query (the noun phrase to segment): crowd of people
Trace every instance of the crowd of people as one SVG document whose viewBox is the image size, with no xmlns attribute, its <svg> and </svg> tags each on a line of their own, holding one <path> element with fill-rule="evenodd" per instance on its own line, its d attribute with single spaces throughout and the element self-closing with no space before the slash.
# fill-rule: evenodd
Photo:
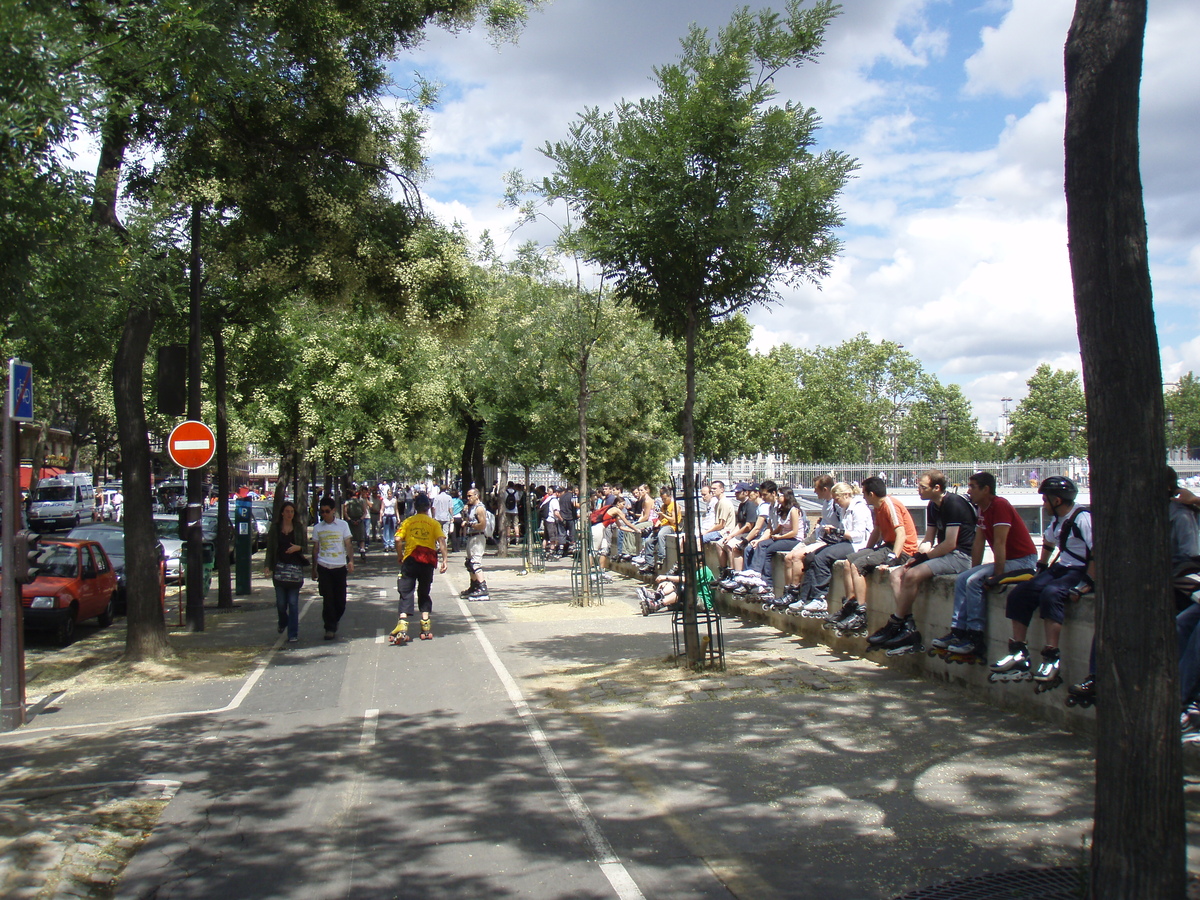
<svg viewBox="0 0 1200 900">
<path fill-rule="evenodd" d="M 1009 652 L 990 664 L 990 681 L 1032 681 L 1039 692 L 1062 685 L 1060 642 L 1068 604 L 1095 590 L 1091 510 L 1077 503 L 1078 487 L 1071 478 L 1053 474 L 1038 484 L 1047 523 L 1039 550 L 1018 510 L 998 493 L 995 476 L 983 471 L 970 475 L 964 496 L 951 489 L 943 472 L 930 468 L 915 481 L 925 508 L 925 532 L 919 535 L 910 512 L 879 477 L 868 477 L 859 485 L 820 475 L 812 487 L 821 509 L 810 522 L 792 489 L 769 480 L 726 485 L 717 479 L 699 490 L 694 526 L 688 535 L 686 501 L 677 499 L 674 487 L 602 485 L 583 500 L 570 485 L 532 488 L 512 482 L 484 497 L 472 486 L 464 496 L 438 485 L 383 484 L 353 491 L 342 501 L 323 496 L 313 534 L 311 572 L 324 600 L 326 638 L 335 637 L 356 550 L 362 557 L 375 539 L 399 561 L 400 620 L 392 637 L 406 635 L 408 616 L 420 611 L 422 636 L 429 632 L 429 586 L 438 560 L 444 572 L 448 551 L 463 548 L 470 586 L 460 595 L 469 601 L 490 599 L 482 566 L 487 539 L 496 537 L 497 512 L 503 511 L 510 540 L 539 540 L 548 560 L 575 554 L 583 528 L 605 579 L 613 559 L 633 563 L 651 582 L 637 591 L 644 616 L 679 604 L 683 579 L 679 565 L 667 562 L 690 540 L 715 554 L 717 574 L 702 563 L 696 573 L 698 601 L 710 609 L 715 588 L 760 600 L 764 609 L 820 619 L 844 635 L 865 634 L 873 571 L 885 570 L 895 607 L 884 625 L 866 637 L 868 647 L 894 655 L 925 650 L 912 613 L 924 587 L 936 576 L 954 577 L 953 615 L 949 632 L 930 641 L 930 648 L 949 661 L 986 661 L 987 590 L 1006 586 L 1005 614 L 1010 622 Z M 1169 514 L 1181 673 L 1182 722 L 1186 734 L 1200 734 L 1200 499 L 1170 474 Z M 295 559 L 307 566 L 308 539 L 290 526 L 295 509 L 288 501 L 273 524 L 267 548 L 268 571 Z M 276 580 L 281 630 L 295 640 L 295 588 Z M 1095 702 L 1094 651 L 1088 677 L 1069 688 L 1069 704 Z M 843 601 L 839 609 L 828 608 L 835 564 L 842 560 Z M 1034 615 L 1042 620 L 1043 645 L 1036 660 L 1027 642 Z M 774 558 L 782 560 L 783 588 L 776 597 Z"/>
</svg>

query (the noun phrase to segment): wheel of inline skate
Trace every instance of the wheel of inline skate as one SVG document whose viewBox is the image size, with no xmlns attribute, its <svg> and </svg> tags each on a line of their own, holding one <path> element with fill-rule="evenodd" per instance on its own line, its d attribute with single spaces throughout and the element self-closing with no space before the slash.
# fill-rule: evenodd
<svg viewBox="0 0 1200 900">
<path fill-rule="evenodd" d="M 1070 708 L 1074 708 L 1080 703 L 1074 695 L 1068 695 L 1065 701 L 1065 705 Z"/>
</svg>

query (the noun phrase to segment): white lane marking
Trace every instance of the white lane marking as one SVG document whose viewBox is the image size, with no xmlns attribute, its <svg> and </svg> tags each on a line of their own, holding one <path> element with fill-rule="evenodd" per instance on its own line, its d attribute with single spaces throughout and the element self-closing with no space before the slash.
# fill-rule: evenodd
<svg viewBox="0 0 1200 900">
<path fill-rule="evenodd" d="M 387 599 L 390 592 L 384 589 L 379 589 L 379 595 L 380 599 Z"/>
<path fill-rule="evenodd" d="M 598 824 L 580 795 L 576 791 L 519 687 L 509 672 L 465 601 L 458 597 L 457 602 L 485 654 L 504 687 L 555 785 L 583 830 L 601 870 L 621 900 L 644 900 L 644 896 L 602 833 Z"/>
<path fill-rule="evenodd" d="M 60 726 L 46 726 L 35 728 L 23 728 L 0 736 L 0 743 L 17 743 L 26 736 L 86 729 L 103 729 L 147 722 L 218 714 L 238 709 L 269 667 L 274 656 L 284 644 L 287 636 L 285 631 L 278 638 L 262 661 L 246 680 L 230 702 L 223 707 L 199 710 L 193 710 L 159 714 L 116 720 L 109 722 L 99 722 Z M 300 618 L 304 617 L 310 607 L 319 601 L 320 597 L 310 597 L 300 610 Z M 18 740 L 5 741 L 4 738 L 13 738 Z"/>
<path fill-rule="evenodd" d="M 385 634 L 387 633 L 385 629 L 377 629 L 377 635 L 375 641 L 376 644 L 381 644 L 385 643 Z"/>
<path fill-rule="evenodd" d="M 364 716 L 364 721 L 359 743 L 359 749 L 362 750 L 374 746 L 376 739 L 376 733 L 378 725 L 379 713 L 379 709 L 366 709 Z"/>
</svg>

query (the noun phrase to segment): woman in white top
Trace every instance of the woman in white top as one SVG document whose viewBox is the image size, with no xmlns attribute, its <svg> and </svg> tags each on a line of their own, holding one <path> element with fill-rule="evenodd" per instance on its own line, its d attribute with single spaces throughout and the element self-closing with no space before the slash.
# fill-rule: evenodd
<svg viewBox="0 0 1200 900">
<path fill-rule="evenodd" d="M 843 481 L 833 485 L 831 493 L 834 503 L 835 523 L 826 529 L 822 537 L 825 545 L 809 555 L 804 579 L 799 593 L 787 609 L 793 612 L 801 612 L 808 616 L 824 616 L 827 611 L 827 598 L 833 564 L 865 546 L 874 525 L 871 509 L 855 488 Z"/>
<path fill-rule="evenodd" d="M 393 551 L 395 547 L 395 535 L 397 528 L 397 504 L 390 485 L 383 489 L 380 514 L 381 520 L 382 539 L 385 551 Z"/>
</svg>

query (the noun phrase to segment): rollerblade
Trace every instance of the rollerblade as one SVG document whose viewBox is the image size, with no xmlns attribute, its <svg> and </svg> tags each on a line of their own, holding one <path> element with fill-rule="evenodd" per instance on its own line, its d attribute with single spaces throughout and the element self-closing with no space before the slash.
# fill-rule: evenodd
<svg viewBox="0 0 1200 900">
<path fill-rule="evenodd" d="M 842 622 L 850 618 L 857 610 L 857 600 L 850 599 L 845 601 L 839 611 L 835 612 L 829 612 L 822 624 L 823 629 L 832 630 L 839 630 Z"/>
<path fill-rule="evenodd" d="M 803 606 L 800 613 L 804 618 L 825 619 L 828 614 L 828 606 L 826 598 L 818 596 L 811 599 Z"/>
<path fill-rule="evenodd" d="M 475 582 L 471 582 L 467 588 L 459 593 L 459 598 L 465 600 L 470 599 L 475 591 Z"/>
<path fill-rule="evenodd" d="M 846 618 L 842 619 L 837 628 L 839 635 L 843 637 L 862 636 L 866 634 L 867 622 L 867 607 L 858 603 L 853 614 Z"/>
<path fill-rule="evenodd" d="M 490 599 L 487 587 L 486 582 L 475 582 L 472 587 L 471 592 L 467 595 L 466 599 L 472 601 L 486 601 Z"/>
<path fill-rule="evenodd" d="M 1096 701 L 1096 692 L 1095 677 L 1093 673 L 1080 683 L 1068 687 L 1068 695 L 1065 701 L 1067 707 L 1079 706 L 1083 708 L 1090 708 Z"/>
<path fill-rule="evenodd" d="M 420 640 L 433 640 L 433 635 L 431 627 L 431 618 L 425 618 L 420 620 Z"/>
<path fill-rule="evenodd" d="M 771 595 L 762 595 L 762 607 L 764 611 L 783 613 L 787 611 L 791 603 L 796 599 L 796 595 L 789 590 L 779 597 L 775 597 Z"/>
<path fill-rule="evenodd" d="M 887 657 L 892 657 L 923 652 L 924 648 L 921 633 L 916 629 L 914 619 L 910 616 L 903 620 L 900 632 L 890 639 L 875 645 L 874 649 L 885 649 Z"/>
<path fill-rule="evenodd" d="M 990 666 L 989 682 L 1009 682 L 1026 681 L 1032 679 L 1031 665 L 1027 645 L 1022 642 L 1009 640 L 1009 654 Z"/>
<path fill-rule="evenodd" d="M 412 641 L 412 639 L 408 632 L 408 623 L 407 619 L 400 619 L 395 627 L 388 637 L 389 644 L 396 646 L 402 646 Z"/>
<path fill-rule="evenodd" d="M 975 664 L 986 665 L 986 643 L 982 632 L 974 631 L 952 631 L 951 634 L 931 643 L 930 655 L 940 655 L 947 664 Z M 944 647 L 937 647 L 944 642 Z"/>
<path fill-rule="evenodd" d="M 1040 694 L 1054 689 L 1062 684 L 1063 680 L 1059 672 L 1060 668 L 1060 653 L 1057 647 L 1052 648 L 1047 647 L 1042 649 L 1042 661 L 1039 665 L 1033 677 L 1035 684 L 1035 693 Z"/>
<path fill-rule="evenodd" d="M 905 620 L 892 614 L 885 625 L 867 637 L 868 649 L 877 648 L 881 645 L 894 639 L 902 633 L 904 629 Z"/>
</svg>

